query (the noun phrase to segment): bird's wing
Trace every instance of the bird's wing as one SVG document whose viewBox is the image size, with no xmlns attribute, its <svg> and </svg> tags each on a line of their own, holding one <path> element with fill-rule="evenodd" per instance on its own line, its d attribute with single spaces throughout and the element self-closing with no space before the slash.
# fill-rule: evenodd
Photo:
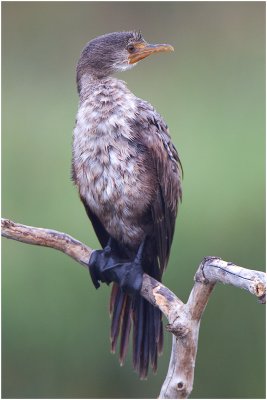
<svg viewBox="0 0 267 400">
<path fill-rule="evenodd" d="M 93 226 L 95 232 L 102 247 L 103 248 L 107 245 L 109 237 L 109 235 L 108 233 L 99 219 L 92 211 L 88 205 L 85 199 L 81 197 L 81 199 L 83 203 L 87 214 Z"/>
<path fill-rule="evenodd" d="M 147 148 L 150 159 L 149 161 L 152 165 L 157 177 L 158 186 L 156 189 L 155 199 L 151 205 L 151 210 L 156 248 L 161 274 L 166 266 L 168 261 L 169 255 L 174 233 L 176 214 L 177 216 L 178 205 L 182 198 L 181 179 L 182 181 L 182 166 L 177 151 L 171 141 L 167 126 L 162 118 L 149 103 L 139 99 L 138 104 L 138 111 L 136 120 L 134 130 L 138 132 L 138 138 Z"/>
<path fill-rule="evenodd" d="M 109 238 L 109 236 L 106 230 L 103 225 L 99 219 L 93 212 L 90 208 L 85 198 L 80 194 L 80 198 L 85 208 L 87 215 L 91 221 L 92 224 L 99 241 L 103 249 L 106 246 Z M 75 169 L 74 160 L 72 160 L 71 171 L 71 178 L 74 183 L 78 186 L 77 174 Z"/>
</svg>

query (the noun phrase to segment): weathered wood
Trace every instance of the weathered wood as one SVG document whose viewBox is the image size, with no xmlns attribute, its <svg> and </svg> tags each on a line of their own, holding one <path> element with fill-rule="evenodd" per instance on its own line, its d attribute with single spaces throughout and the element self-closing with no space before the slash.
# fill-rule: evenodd
<svg viewBox="0 0 267 400">
<path fill-rule="evenodd" d="M 86 267 L 88 263 L 93 250 L 84 244 L 75 239 L 68 234 L 59 232 L 54 230 L 23 225 L 12 221 L 8 219 L 1 218 L 1 235 L 6 238 L 29 244 L 49 247 L 60 251 L 71 257 L 76 261 Z"/>
<path fill-rule="evenodd" d="M 206 257 L 199 266 L 195 276 L 195 282 L 186 305 L 177 296 L 161 283 L 146 274 L 143 275 L 143 282 L 141 290 L 141 295 L 165 314 L 169 323 L 165 328 L 173 334 L 173 342 L 169 368 L 159 396 L 163 399 L 176 398 L 187 398 L 190 394 L 193 387 L 195 362 L 197 352 L 200 321 L 212 291 L 216 283 L 230 284 L 248 291 L 257 297 L 260 303 L 266 303 L 266 276 L 264 272 L 244 268 L 216 257 Z M 88 263 L 93 250 L 89 247 L 68 235 L 51 229 L 37 228 L 16 223 L 7 219 L 1 219 L 2 236 L 25 243 L 53 248 L 66 254 L 82 265 L 88 268 Z"/>
</svg>

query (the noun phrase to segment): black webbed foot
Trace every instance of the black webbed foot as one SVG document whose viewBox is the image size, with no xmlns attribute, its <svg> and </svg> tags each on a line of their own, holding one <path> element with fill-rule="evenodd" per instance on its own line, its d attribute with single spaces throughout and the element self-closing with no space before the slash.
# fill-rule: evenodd
<svg viewBox="0 0 267 400">
<path fill-rule="evenodd" d="M 134 259 L 132 260 L 123 258 L 117 253 L 116 244 L 111 238 L 106 247 L 102 250 L 93 251 L 89 263 L 89 270 L 93 283 L 96 288 L 100 287 L 100 282 L 104 282 L 108 284 L 114 282 L 118 283 L 121 288 L 128 293 L 136 293 L 140 291 L 142 285 L 143 275 L 143 269 L 141 264 L 144 245 L 144 241 L 142 242 Z"/>
<path fill-rule="evenodd" d="M 145 241 L 143 241 L 139 247 L 138 251 L 134 260 L 123 264 L 122 263 L 121 267 L 115 267 L 115 271 L 120 281 L 119 283 L 121 288 L 128 293 L 132 294 L 139 293 L 141 289 L 142 285 L 143 277 L 143 273 L 144 273 L 141 262 L 142 262 L 142 257 L 144 246 Z"/>
<path fill-rule="evenodd" d="M 89 261 L 88 265 L 91 278 L 96 289 L 100 287 L 100 281 L 108 284 L 112 281 L 104 277 L 104 271 L 119 261 L 114 259 L 115 254 L 115 244 L 111 237 L 106 246 L 103 250 L 95 250 L 92 254 Z M 114 248 L 112 251 L 112 245 Z"/>
</svg>

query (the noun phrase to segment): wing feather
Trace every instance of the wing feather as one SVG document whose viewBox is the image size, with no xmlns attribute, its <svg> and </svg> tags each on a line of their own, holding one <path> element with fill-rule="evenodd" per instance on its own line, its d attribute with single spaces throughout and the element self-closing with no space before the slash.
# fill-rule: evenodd
<svg viewBox="0 0 267 400">
<path fill-rule="evenodd" d="M 154 232 L 154 236 L 156 243 L 156 248 L 161 274 L 167 265 L 174 233 L 176 217 L 179 203 L 182 199 L 182 194 L 181 183 L 183 172 L 181 162 L 179 158 L 177 150 L 171 141 L 167 125 L 162 118 L 149 103 L 139 99 L 138 106 L 138 118 L 137 127 L 139 140 L 147 147 L 150 160 L 149 161 L 152 165 L 156 174 L 158 184 L 154 200 L 151 206 L 151 210 Z"/>
</svg>

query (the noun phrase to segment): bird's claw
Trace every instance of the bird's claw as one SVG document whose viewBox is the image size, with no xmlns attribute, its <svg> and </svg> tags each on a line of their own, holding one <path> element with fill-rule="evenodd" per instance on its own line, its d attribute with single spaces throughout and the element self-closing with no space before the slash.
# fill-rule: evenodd
<svg viewBox="0 0 267 400">
<path fill-rule="evenodd" d="M 92 253 L 88 266 L 92 281 L 96 288 L 100 287 L 100 282 L 110 284 L 111 282 L 115 282 L 120 286 L 122 290 L 128 293 L 133 294 L 140 292 L 142 286 L 143 276 L 143 270 L 141 262 L 144 245 L 143 242 L 140 246 L 134 260 L 123 259 L 115 254 L 109 242 L 103 250 L 97 250 Z"/>
</svg>

